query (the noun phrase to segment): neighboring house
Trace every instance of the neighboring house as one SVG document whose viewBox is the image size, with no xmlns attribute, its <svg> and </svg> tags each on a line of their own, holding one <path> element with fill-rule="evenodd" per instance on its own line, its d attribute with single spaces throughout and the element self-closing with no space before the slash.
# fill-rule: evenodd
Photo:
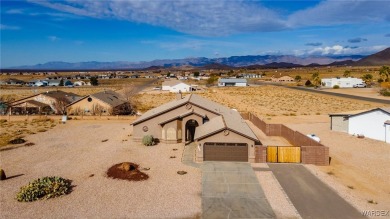
<svg viewBox="0 0 390 219">
<path fill-rule="evenodd" d="M 121 98 L 119 94 L 113 91 L 104 91 L 101 92 L 85 96 L 78 100 L 66 106 L 68 114 L 73 115 L 127 115 L 132 113 L 131 107 L 127 101 Z"/>
<path fill-rule="evenodd" d="M 238 78 L 220 78 L 218 81 L 218 86 L 238 86 L 240 87 L 245 86 L 243 87 L 247 86 L 247 81 L 246 79 Z"/>
<path fill-rule="evenodd" d="M 65 107 L 70 103 L 79 99 L 81 97 L 75 94 L 61 91 L 48 91 L 43 93 L 37 94 L 15 101 L 10 103 L 9 110 L 12 114 L 23 114 L 31 112 L 48 113 L 48 111 L 44 110 L 47 105 L 51 108 L 50 113 L 52 112 L 57 114 L 61 114 L 65 112 Z M 35 110 L 31 109 L 27 112 L 24 108 L 27 106 L 30 108 L 36 108 Z"/>
<path fill-rule="evenodd" d="M 261 75 L 260 74 L 246 73 L 242 73 L 244 74 L 239 74 L 239 77 L 242 78 L 261 78 Z"/>
<path fill-rule="evenodd" d="M 47 80 L 48 83 L 47 86 L 59 86 L 61 81 L 62 80 L 56 80 L 52 79 L 54 80 Z"/>
<path fill-rule="evenodd" d="M 294 80 L 295 79 L 289 76 L 283 76 L 279 78 L 274 78 L 274 77 L 270 80 L 273 82 L 293 82 Z"/>
<path fill-rule="evenodd" d="M 18 79 L 10 78 L 11 79 L 7 79 L 2 82 L 2 84 L 11 85 L 23 85 L 26 83 L 23 81 Z"/>
<path fill-rule="evenodd" d="M 352 88 L 353 86 L 354 85 L 359 84 L 363 84 L 364 82 L 362 79 L 358 78 L 353 78 L 350 77 L 346 78 L 325 78 L 321 79 L 321 84 L 325 87 L 333 88 L 336 84 L 337 85 L 341 88 Z"/>
<path fill-rule="evenodd" d="M 48 84 L 49 83 L 45 80 L 32 80 L 28 82 L 28 86 L 34 86 L 38 87 L 47 86 Z"/>
<path fill-rule="evenodd" d="M 331 122 L 331 130 L 343 132 L 353 135 L 363 135 L 366 137 L 386 142 L 390 142 L 390 108 L 377 108 L 371 110 L 352 113 L 344 113 L 330 114 Z"/>
<path fill-rule="evenodd" d="M 87 84 L 83 81 L 77 81 L 72 84 L 75 86 L 84 86 Z"/>
<path fill-rule="evenodd" d="M 162 83 L 162 90 L 165 91 L 174 92 L 172 93 L 187 92 L 192 91 L 192 90 L 191 86 L 179 80 L 167 80 Z"/>
<path fill-rule="evenodd" d="M 153 109 L 146 112 L 132 123 L 134 140 L 140 142 L 145 135 L 152 135 L 160 141 L 169 144 L 194 142 L 197 146 L 196 153 L 196 161 L 235 161 L 254 162 L 255 157 L 254 146 L 261 143 L 238 112 L 219 104 L 194 94 L 190 94 L 185 97 L 170 102 Z"/>
<path fill-rule="evenodd" d="M 73 86 L 73 83 L 69 80 L 64 80 L 63 84 L 65 85 L 63 86 Z"/>
</svg>

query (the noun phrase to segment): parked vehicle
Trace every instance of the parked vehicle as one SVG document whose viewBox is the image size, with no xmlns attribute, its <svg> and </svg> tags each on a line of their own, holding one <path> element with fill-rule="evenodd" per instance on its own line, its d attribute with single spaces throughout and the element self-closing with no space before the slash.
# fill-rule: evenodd
<svg viewBox="0 0 390 219">
<path fill-rule="evenodd" d="M 365 88 L 366 86 L 366 84 L 364 83 L 360 83 L 362 84 L 356 84 L 352 86 L 355 88 Z"/>
</svg>

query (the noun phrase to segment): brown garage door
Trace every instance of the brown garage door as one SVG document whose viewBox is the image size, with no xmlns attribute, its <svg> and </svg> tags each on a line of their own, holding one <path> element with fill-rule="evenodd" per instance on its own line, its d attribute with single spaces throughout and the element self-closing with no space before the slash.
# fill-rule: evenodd
<svg viewBox="0 0 390 219">
<path fill-rule="evenodd" d="M 204 144 L 204 161 L 240 161 L 247 162 L 248 160 L 248 145 L 245 143 L 212 143 L 208 142 Z"/>
</svg>

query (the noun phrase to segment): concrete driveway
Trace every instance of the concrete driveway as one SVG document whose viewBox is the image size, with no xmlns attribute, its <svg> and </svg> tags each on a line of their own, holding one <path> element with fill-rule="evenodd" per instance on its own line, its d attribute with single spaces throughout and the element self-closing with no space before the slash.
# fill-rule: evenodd
<svg viewBox="0 0 390 219">
<path fill-rule="evenodd" d="M 303 219 L 309 218 L 318 219 L 324 218 L 341 219 L 350 219 L 364 218 L 361 213 L 342 198 L 333 190 L 311 173 L 301 164 L 273 164 L 269 163 L 268 165 L 291 201 Z"/>
<path fill-rule="evenodd" d="M 231 162 L 204 162 L 202 166 L 202 218 L 206 219 L 211 218 L 275 218 L 275 215 L 270 205 L 267 200 L 263 191 L 259 184 L 255 174 L 249 163 Z"/>
</svg>

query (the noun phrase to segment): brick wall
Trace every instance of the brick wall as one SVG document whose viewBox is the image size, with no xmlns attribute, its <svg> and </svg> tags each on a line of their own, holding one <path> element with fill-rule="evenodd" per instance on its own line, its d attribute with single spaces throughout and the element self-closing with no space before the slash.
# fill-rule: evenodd
<svg viewBox="0 0 390 219">
<path fill-rule="evenodd" d="M 266 157 L 267 147 L 263 146 L 255 146 L 255 163 L 265 163 L 266 161 Z"/>
<path fill-rule="evenodd" d="M 325 166 L 329 165 L 329 148 L 325 146 L 301 146 L 301 160 L 303 164 L 312 164 L 321 166 Z"/>
</svg>

